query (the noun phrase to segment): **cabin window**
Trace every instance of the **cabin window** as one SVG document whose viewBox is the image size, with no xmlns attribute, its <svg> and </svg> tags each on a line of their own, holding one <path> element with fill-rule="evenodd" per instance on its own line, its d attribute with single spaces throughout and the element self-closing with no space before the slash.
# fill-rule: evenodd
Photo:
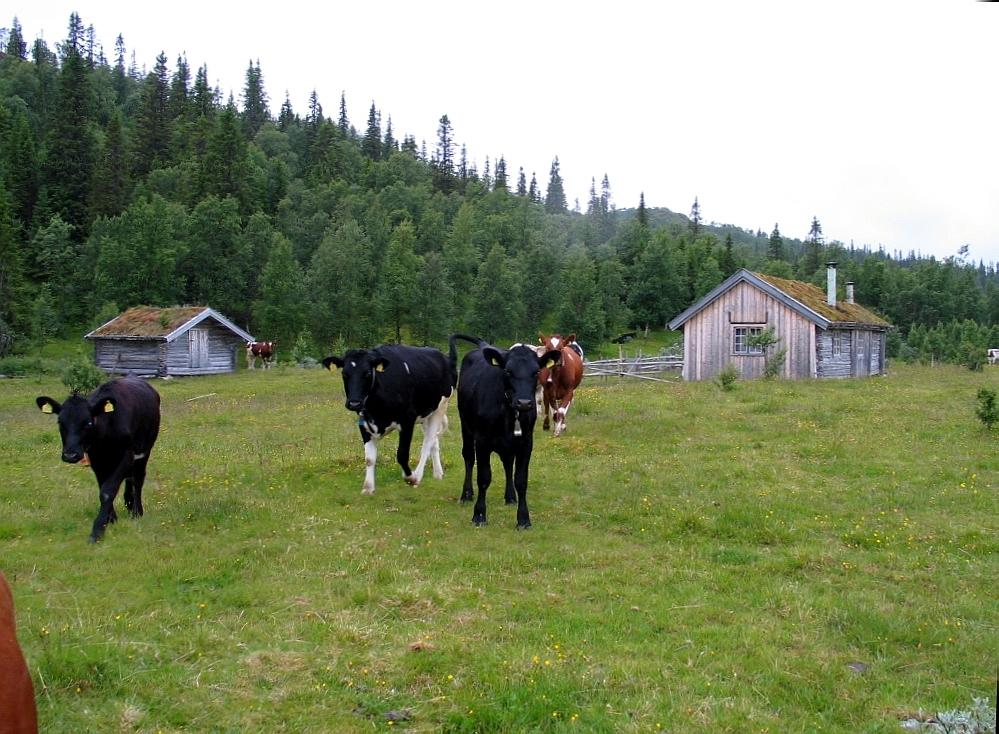
<svg viewBox="0 0 999 734">
<path fill-rule="evenodd" d="M 763 326 L 735 326 L 733 329 L 733 353 L 739 355 L 762 355 L 764 350 L 759 346 L 754 346 L 749 344 L 749 338 L 753 336 L 757 336 L 763 332 Z"/>
<path fill-rule="evenodd" d="M 838 331 L 833 331 L 831 337 L 832 344 L 831 348 L 833 356 L 839 356 L 845 353 L 846 337 L 847 336 L 844 332 Z"/>
</svg>

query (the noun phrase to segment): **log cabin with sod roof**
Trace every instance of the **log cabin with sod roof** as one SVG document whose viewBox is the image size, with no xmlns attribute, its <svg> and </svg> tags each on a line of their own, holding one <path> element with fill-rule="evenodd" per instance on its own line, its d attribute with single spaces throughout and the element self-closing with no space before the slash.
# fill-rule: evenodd
<svg viewBox="0 0 999 734">
<path fill-rule="evenodd" d="M 96 366 L 107 372 L 161 377 L 217 374 L 236 371 L 237 357 L 254 338 L 213 309 L 202 306 L 188 306 L 164 308 L 136 306 L 87 334 L 84 338 L 93 341 Z"/>
<path fill-rule="evenodd" d="M 683 379 L 688 380 L 710 380 L 729 364 L 735 365 L 742 380 L 762 377 L 767 356 L 762 349 L 751 344 L 750 338 L 772 327 L 778 341 L 771 351 L 786 350 L 780 377 L 785 379 L 859 377 L 884 374 L 886 367 L 886 334 L 892 326 L 873 312 L 854 302 L 853 283 L 847 283 L 845 301 L 837 298 L 835 262 L 827 265 L 827 291 L 812 284 L 752 272 L 745 269 L 739 270 L 670 322 L 669 329 L 683 329 Z"/>
</svg>

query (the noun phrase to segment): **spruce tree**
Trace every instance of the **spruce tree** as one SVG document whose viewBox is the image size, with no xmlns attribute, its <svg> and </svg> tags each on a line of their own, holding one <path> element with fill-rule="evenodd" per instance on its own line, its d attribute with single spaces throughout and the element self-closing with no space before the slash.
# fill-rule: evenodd
<svg viewBox="0 0 999 734">
<path fill-rule="evenodd" d="M 700 233 L 702 220 L 699 202 L 696 196 L 690 213 L 689 224 L 692 240 L 696 240 Z"/>
<path fill-rule="evenodd" d="M 446 194 L 453 190 L 454 178 L 455 174 L 453 128 L 447 114 L 443 114 L 439 121 L 438 132 L 438 141 L 435 156 L 436 162 L 435 167 L 435 185 Z"/>
<path fill-rule="evenodd" d="M 646 207 L 644 196 L 644 192 L 641 192 L 639 204 L 636 215 L 638 223 L 643 227 L 648 228 L 648 213 Z"/>
<path fill-rule="evenodd" d="M 91 132 L 95 104 L 86 63 L 78 50 L 82 40 L 82 25 L 77 14 L 72 13 L 69 38 L 63 47 L 64 59 L 59 75 L 58 98 L 50 128 L 46 159 L 44 165 L 44 180 L 46 207 L 39 213 L 46 218 L 56 213 L 70 226 L 73 239 L 79 243 L 86 238 L 89 221 L 89 203 L 91 178 L 95 157 L 95 144 Z"/>
<path fill-rule="evenodd" d="M 775 261 L 784 259 L 783 239 L 779 231 L 779 226 L 775 223 L 775 226 L 770 236 L 768 243 L 768 259 Z"/>
<path fill-rule="evenodd" d="M 251 60 L 246 72 L 243 94 L 243 110 L 242 117 L 245 135 L 248 140 L 252 140 L 263 126 L 270 118 L 268 99 L 264 86 L 259 60 L 258 59 L 255 66 Z"/>
<path fill-rule="evenodd" d="M 209 117 L 215 114 L 218 107 L 218 97 L 215 91 L 209 84 L 208 77 L 207 65 L 202 65 L 197 71 L 193 90 L 194 108 L 195 114 L 201 117 Z"/>
<path fill-rule="evenodd" d="M 286 92 L 286 97 L 280 109 L 278 120 L 278 127 L 282 132 L 287 132 L 295 120 L 295 116 L 292 107 L 287 89 Z"/>
<path fill-rule="evenodd" d="M 560 166 L 558 157 L 556 156 L 551 165 L 549 181 L 546 194 L 545 205 L 546 212 L 550 214 L 560 214 L 567 212 L 567 204 L 562 179 L 560 173 Z"/>
<path fill-rule="evenodd" d="M 91 196 L 92 217 L 107 216 L 115 216 L 121 213 L 127 204 L 130 186 L 126 158 L 126 148 L 121 117 L 117 111 L 109 120 L 104 137 L 104 146 L 94 172 L 94 183 Z"/>
<path fill-rule="evenodd" d="M 170 134 L 168 107 L 169 88 L 165 53 L 161 53 L 157 56 L 154 71 L 148 74 L 143 83 L 141 106 L 136 123 L 134 158 L 135 163 L 134 172 L 138 178 L 146 176 L 153 169 L 167 165 Z"/>
<path fill-rule="evenodd" d="M 345 98 L 345 91 L 342 91 L 341 95 L 339 113 L 338 128 L 343 136 L 348 136 L 350 131 L 350 125 L 347 114 L 347 110 Z"/>
<path fill-rule="evenodd" d="M 382 136 L 378 113 L 373 101 L 369 111 L 368 121 L 365 135 L 362 141 L 361 148 L 363 154 L 368 158 L 374 161 L 380 160 L 382 154 L 383 148 Z"/>
<path fill-rule="evenodd" d="M 519 167 L 517 186 L 516 192 L 519 197 L 527 197 L 527 183 L 525 173 L 523 167 Z"/>
<path fill-rule="evenodd" d="M 27 45 L 23 37 L 22 28 L 17 17 L 15 16 L 8 34 L 5 52 L 8 57 L 22 60 L 26 60 L 27 56 Z"/>
</svg>

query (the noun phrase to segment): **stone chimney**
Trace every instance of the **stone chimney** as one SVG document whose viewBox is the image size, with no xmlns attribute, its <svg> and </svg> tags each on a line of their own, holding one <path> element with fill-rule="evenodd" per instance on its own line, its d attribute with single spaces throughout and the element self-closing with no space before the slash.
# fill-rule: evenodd
<svg viewBox="0 0 999 734">
<path fill-rule="evenodd" d="M 854 282 L 846 282 L 846 300 L 848 304 L 855 304 L 854 295 Z"/>
<path fill-rule="evenodd" d="M 837 302 L 836 269 L 837 263 L 833 261 L 831 262 L 827 262 L 827 304 L 835 308 Z"/>
</svg>

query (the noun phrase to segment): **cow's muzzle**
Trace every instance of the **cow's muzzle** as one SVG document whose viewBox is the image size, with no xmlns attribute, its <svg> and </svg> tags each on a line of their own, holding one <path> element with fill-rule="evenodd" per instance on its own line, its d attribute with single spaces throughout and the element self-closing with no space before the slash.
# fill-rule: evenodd
<svg viewBox="0 0 999 734">
<path fill-rule="evenodd" d="M 531 409 L 535 404 L 535 402 L 533 398 L 524 399 L 522 398 L 514 400 L 514 407 L 520 412 L 525 412 Z"/>
<path fill-rule="evenodd" d="M 83 458 L 84 454 L 82 451 L 62 451 L 62 461 L 73 464 L 77 463 Z"/>
<path fill-rule="evenodd" d="M 363 405 L 363 401 L 356 400 L 352 400 L 348 399 L 345 403 L 347 409 L 354 412 L 358 412 L 362 409 Z"/>
</svg>

